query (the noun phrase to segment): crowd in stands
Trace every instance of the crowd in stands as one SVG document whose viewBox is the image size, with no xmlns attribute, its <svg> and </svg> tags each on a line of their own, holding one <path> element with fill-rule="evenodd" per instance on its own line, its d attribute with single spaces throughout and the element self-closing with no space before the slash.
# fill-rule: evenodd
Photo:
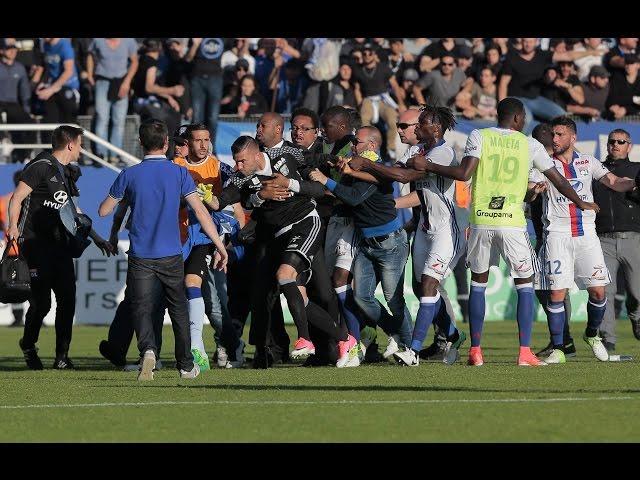
<svg viewBox="0 0 640 480">
<path fill-rule="evenodd" d="M 122 147 L 125 117 L 133 113 L 165 121 L 172 132 L 183 123 L 206 123 L 214 146 L 219 114 L 230 114 L 245 117 L 271 111 L 287 114 L 302 106 L 321 114 L 335 104 L 359 110 L 363 124 L 379 124 L 386 133 L 386 150 L 393 159 L 398 114 L 414 105 L 426 103 L 455 108 L 456 114 L 471 119 L 495 121 L 497 102 L 510 95 L 524 102 L 529 119 L 547 120 L 566 113 L 589 119 L 617 120 L 640 113 L 640 58 L 636 53 L 638 38 L 207 38 L 134 39 L 130 38 L 0 38 L 0 110 L 6 123 L 29 123 L 38 115 L 46 123 L 76 123 L 78 115 L 93 115 L 95 132 L 118 147 Z M 25 143 L 33 143 L 35 133 L 13 134 Z M 24 161 L 25 150 L 13 150 L 13 161 Z M 96 146 L 96 153 L 106 159 L 108 152 Z"/>
</svg>

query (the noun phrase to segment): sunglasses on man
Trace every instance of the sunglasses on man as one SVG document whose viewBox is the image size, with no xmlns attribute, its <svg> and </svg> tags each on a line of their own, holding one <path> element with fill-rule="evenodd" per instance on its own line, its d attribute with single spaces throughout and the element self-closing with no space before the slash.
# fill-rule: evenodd
<svg viewBox="0 0 640 480">
<path fill-rule="evenodd" d="M 402 122 L 404 123 L 396 123 L 396 126 L 398 130 L 404 130 L 412 126 L 418 125 L 418 122 L 412 123 L 406 123 Z"/>
<path fill-rule="evenodd" d="M 608 145 L 613 145 L 617 143 L 619 145 L 623 145 L 630 142 L 626 140 L 610 139 L 607 141 Z"/>
<path fill-rule="evenodd" d="M 360 143 L 365 143 L 365 141 L 360 140 L 356 137 L 355 137 L 351 139 L 351 143 L 355 146 L 356 146 Z"/>
</svg>

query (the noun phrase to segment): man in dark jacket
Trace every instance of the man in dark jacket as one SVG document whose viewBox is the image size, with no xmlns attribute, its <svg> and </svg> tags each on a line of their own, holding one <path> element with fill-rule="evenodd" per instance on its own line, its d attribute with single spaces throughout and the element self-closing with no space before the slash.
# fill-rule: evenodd
<svg viewBox="0 0 640 480">
<path fill-rule="evenodd" d="M 616 282 L 618 269 L 622 267 L 626 284 L 626 305 L 635 338 L 640 340 L 640 254 L 637 249 L 640 242 L 640 197 L 637 190 L 625 193 L 616 192 L 597 182 L 593 182 L 594 201 L 601 207 L 596 217 L 596 230 L 600 240 L 606 265 L 611 275 L 611 283 L 606 287 L 607 305 L 604 318 L 600 328 L 600 334 L 608 351 L 614 351 L 617 338 L 615 331 L 614 299 L 616 292 Z M 620 177 L 636 178 L 640 172 L 640 163 L 630 162 L 628 156 L 632 146 L 630 134 L 623 129 L 615 129 L 609 135 L 607 145 L 608 154 L 603 163 L 611 172 Z"/>
</svg>

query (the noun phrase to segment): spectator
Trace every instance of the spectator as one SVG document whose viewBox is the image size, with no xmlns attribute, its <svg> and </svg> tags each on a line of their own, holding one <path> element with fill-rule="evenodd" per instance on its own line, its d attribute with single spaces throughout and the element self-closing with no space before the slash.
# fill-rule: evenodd
<svg viewBox="0 0 640 480">
<path fill-rule="evenodd" d="M 496 45 L 499 47 L 500 55 L 500 61 L 504 61 L 505 58 L 509 51 L 509 38 L 491 38 L 490 40 L 492 45 Z"/>
<path fill-rule="evenodd" d="M 450 56 L 454 56 L 456 47 L 455 38 L 441 38 L 440 40 L 427 46 L 422 52 L 418 62 L 419 73 L 425 73 L 430 72 L 436 68 L 445 54 L 449 54 Z"/>
<path fill-rule="evenodd" d="M 270 87 L 270 76 L 275 66 L 276 41 L 272 38 L 261 38 L 258 43 L 258 48 L 255 59 L 255 77 L 258 83 L 258 87 L 260 92 L 270 105 L 272 94 Z"/>
<path fill-rule="evenodd" d="M 471 44 L 472 51 L 472 55 L 474 56 L 478 55 L 479 56 L 483 56 L 485 52 L 486 48 L 485 42 L 484 41 L 485 39 L 481 37 L 476 37 L 472 38 L 472 46 Z"/>
<path fill-rule="evenodd" d="M 589 75 L 592 67 L 597 65 L 600 66 L 603 64 L 603 57 L 608 51 L 608 47 L 602 42 L 602 38 L 584 38 L 582 41 L 574 46 L 573 51 L 587 51 L 591 53 L 591 55 L 575 60 L 575 64 L 577 68 L 577 77 L 583 82 L 589 82 Z"/>
<path fill-rule="evenodd" d="M 414 63 L 424 49 L 432 43 L 428 38 L 422 37 L 420 38 L 405 38 L 404 41 L 405 61 Z"/>
<path fill-rule="evenodd" d="M 354 38 L 346 40 L 341 47 L 340 52 L 340 62 L 351 58 L 354 51 L 361 51 L 364 46 L 366 42 L 366 38 L 361 37 L 359 38 Z"/>
<path fill-rule="evenodd" d="M 586 119 L 597 119 L 601 117 L 606 109 L 606 102 L 609 92 L 609 73 L 602 65 L 594 65 L 591 69 L 588 78 L 588 82 L 583 84 L 584 100 L 583 104 L 576 104 L 568 103 L 567 110 L 571 113 L 579 115 Z"/>
<path fill-rule="evenodd" d="M 342 44 L 341 39 L 329 38 L 306 38 L 302 44 L 300 60 L 306 61 L 305 67 L 308 76 L 311 80 L 316 82 L 331 81 L 337 76 L 341 60 L 340 51 Z"/>
<path fill-rule="evenodd" d="M 16 60 L 25 66 L 30 80 L 33 89 L 40 81 L 44 72 L 44 59 L 41 47 L 41 41 L 36 38 L 15 38 L 15 44 L 18 50 Z"/>
<path fill-rule="evenodd" d="M 282 58 L 281 54 L 276 51 L 276 67 L 273 71 L 271 77 L 271 87 L 274 92 L 272 99 L 272 105 L 278 113 L 290 113 L 297 108 L 302 105 L 306 89 L 308 85 L 308 80 L 305 75 L 304 64 L 299 60 L 292 58 L 285 63 L 283 68 L 279 63 Z"/>
<path fill-rule="evenodd" d="M 498 44 L 492 43 L 487 46 L 484 52 L 484 55 L 480 57 L 476 55 L 473 61 L 472 68 L 473 75 L 470 75 L 474 78 L 478 78 L 480 71 L 484 68 L 489 66 L 498 80 L 502 71 L 501 49 Z"/>
<path fill-rule="evenodd" d="M 87 68 L 87 64 L 90 46 L 93 40 L 92 38 L 74 38 L 71 39 L 75 54 L 76 60 L 76 68 L 79 74 L 80 87 L 79 90 L 80 98 L 78 110 L 78 115 L 87 115 L 94 116 L 95 112 L 94 106 L 95 102 L 93 92 L 94 88 L 89 82 Z"/>
<path fill-rule="evenodd" d="M 75 55 L 69 38 L 45 38 L 43 48 L 45 67 L 44 81 L 39 84 L 35 92 L 38 98 L 45 103 L 45 114 L 42 123 L 77 123 L 77 115 L 79 103 L 79 80 L 75 62 Z M 43 141 L 47 144 L 51 134 L 49 133 Z"/>
<path fill-rule="evenodd" d="M 359 47 L 352 50 L 351 55 L 351 59 L 350 61 L 352 65 L 357 66 L 362 66 L 364 62 L 364 57 L 362 48 Z"/>
<path fill-rule="evenodd" d="M 544 96 L 566 110 L 569 103 L 580 104 L 584 103 L 584 93 L 581 82 L 575 74 L 574 66 L 573 62 L 560 61 L 556 69 L 549 68 L 545 73 L 545 81 L 548 84 L 541 90 Z"/>
<path fill-rule="evenodd" d="M 404 58 L 404 46 L 402 38 L 389 38 L 389 50 L 387 54 L 387 60 L 389 67 L 398 80 L 402 79 L 402 74 L 405 68 L 407 68 Z"/>
<path fill-rule="evenodd" d="M 235 38 L 232 48 L 224 52 L 221 59 L 221 67 L 224 69 L 233 69 L 239 59 L 245 59 L 249 66 L 248 70 L 250 74 L 255 74 L 255 59 L 249 52 L 249 45 L 248 38 Z"/>
<path fill-rule="evenodd" d="M 248 74 L 249 64 L 243 57 L 237 61 L 233 71 L 227 70 L 225 72 L 225 76 L 228 71 L 230 73 L 228 81 L 225 78 L 225 94 L 221 101 L 221 112 L 227 114 L 234 114 L 237 112 L 231 108 L 231 103 L 239 94 L 241 80 Z M 254 76 L 254 82 L 257 84 Z"/>
<path fill-rule="evenodd" d="M 509 52 L 504 62 L 498 90 L 498 101 L 502 100 L 508 96 L 517 98 L 524 104 L 526 113 L 524 133 L 529 133 L 534 116 L 547 120 L 566 114 L 565 110 L 542 95 L 543 80 L 546 69 L 554 62 L 571 61 L 590 55 L 590 52 L 565 52 L 567 53 L 543 51 L 537 48 L 538 38 L 522 38 L 522 50 Z"/>
<path fill-rule="evenodd" d="M 415 83 L 413 90 L 415 97 L 421 105 L 427 103 L 437 106 L 449 106 L 455 101 L 455 97 L 464 85 L 472 82 L 472 78 L 468 80 L 463 71 L 456 67 L 456 63 L 452 54 L 446 54 L 439 60 L 438 69 L 423 75 L 421 79 Z M 427 97 L 429 101 L 425 101 L 424 90 L 428 90 Z"/>
<path fill-rule="evenodd" d="M 193 110 L 191 98 L 191 88 L 189 78 L 191 64 L 186 61 L 186 42 L 179 38 L 169 38 L 165 43 L 168 63 L 164 77 L 164 87 L 170 87 L 181 85 L 184 89 L 184 94 L 175 98 L 180 106 L 180 113 L 188 120 L 193 119 Z"/>
<path fill-rule="evenodd" d="M 143 55 L 140 60 L 138 69 L 132 82 L 133 96 L 133 110 L 140 115 L 143 121 L 150 119 L 160 120 L 166 123 L 170 131 L 176 131 L 181 121 L 180 114 L 180 106 L 176 98 L 182 96 L 185 90 L 181 84 L 170 87 L 162 87 L 159 80 L 158 60 L 162 46 L 158 40 L 146 39 L 143 43 Z"/>
<path fill-rule="evenodd" d="M 95 123 L 96 134 L 103 139 L 108 139 L 115 147 L 122 148 L 132 80 L 138 68 L 138 46 L 134 38 L 94 38 L 89 47 L 89 53 L 87 59 L 87 80 L 94 88 L 96 114 Z M 108 152 L 104 146 L 96 144 L 96 153 L 103 158 L 107 158 Z M 109 163 L 119 163 L 118 157 L 114 155 L 109 155 Z M 109 126 L 111 122 L 111 131 L 109 134 Z"/>
<path fill-rule="evenodd" d="M 191 38 L 186 60 L 192 62 L 191 81 L 191 90 L 193 109 L 193 123 L 205 123 L 208 127 L 214 155 L 215 152 L 217 125 L 223 88 L 223 82 L 221 62 L 224 47 L 223 38 Z M 169 124 L 169 131 L 176 130 Z"/>
<path fill-rule="evenodd" d="M 311 85 L 307 89 L 303 105 L 306 108 L 315 111 L 320 117 L 325 110 L 333 106 L 349 106 L 355 108 L 360 102 L 357 98 L 353 80 L 353 71 L 351 65 L 346 62 L 342 62 L 339 69 L 338 75 L 331 82 L 318 82 Z"/>
<path fill-rule="evenodd" d="M 469 119 L 480 118 L 484 120 L 496 120 L 497 116 L 497 94 L 496 77 L 492 70 L 488 65 L 480 70 L 477 83 L 468 84 L 456 97 L 456 107 L 462 111 L 463 116 Z"/>
<path fill-rule="evenodd" d="M 6 123 L 34 123 L 29 114 L 30 110 L 31 90 L 28 75 L 24 65 L 16 61 L 17 51 L 16 43 L 14 38 L 0 39 L 0 113 L 6 113 Z M 14 132 L 11 137 L 18 143 L 35 143 L 36 136 L 34 132 Z M 20 162 L 30 155 L 30 150 L 14 149 L 11 154 L 12 163 Z"/>
<path fill-rule="evenodd" d="M 455 57 L 458 70 L 459 69 L 468 77 L 472 75 L 473 52 L 471 48 L 466 45 L 457 45 L 455 52 Z"/>
<path fill-rule="evenodd" d="M 626 76 L 625 67 L 625 55 L 630 54 L 635 54 L 638 42 L 638 38 L 629 38 L 617 38 L 617 44 L 615 48 L 610 49 L 608 53 L 603 56 L 602 64 L 611 72 L 612 80 L 617 76 Z"/>
<path fill-rule="evenodd" d="M 250 74 L 246 74 L 240 82 L 240 90 L 237 95 L 232 101 L 229 108 L 235 113 L 242 118 L 249 115 L 261 114 L 267 111 L 268 109 L 266 101 L 262 95 L 257 91 L 257 87 L 255 77 Z"/>
<path fill-rule="evenodd" d="M 386 136 L 387 146 L 390 158 L 395 159 L 395 145 L 397 134 L 396 124 L 398 112 L 397 107 L 401 112 L 407 109 L 401 99 L 400 87 L 387 64 L 382 64 L 377 57 L 373 45 L 367 44 L 363 51 L 364 64 L 354 69 L 354 78 L 362 95 L 363 99 L 360 111 L 363 126 L 372 125 L 381 117 L 387 126 Z M 392 88 L 398 100 L 397 105 L 388 92 L 389 86 Z"/>
<path fill-rule="evenodd" d="M 419 106 L 420 102 L 416 99 L 413 88 L 414 84 L 418 80 L 419 76 L 417 71 L 412 68 L 408 68 L 403 71 L 401 86 L 401 90 L 400 91 L 402 98 L 398 99 L 404 103 L 407 108 L 414 106 Z"/>
<path fill-rule="evenodd" d="M 640 79 L 638 75 L 638 71 L 640 67 L 640 58 L 634 54 L 627 54 L 625 57 L 625 76 L 616 75 L 612 75 L 611 82 L 611 86 L 606 103 L 609 118 L 620 119 L 628 115 L 637 115 L 640 111 Z"/>
</svg>

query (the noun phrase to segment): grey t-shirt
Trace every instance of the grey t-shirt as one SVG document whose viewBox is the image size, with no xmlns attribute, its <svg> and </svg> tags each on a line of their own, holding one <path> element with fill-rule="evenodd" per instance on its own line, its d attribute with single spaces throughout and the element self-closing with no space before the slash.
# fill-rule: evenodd
<svg viewBox="0 0 640 480">
<path fill-rule="evenodd" d="M 121 38 L 118 46 L 114 49 L 108 46 L 105 38 L 94 38 L 89 48 L 89 52 L 93 55 L 95 63 L 94 75 L 111 79 L 125 77 L 128 67 L 128 58 L 137 53 L 138 47 L 137 42 L 132 38 Z"/>
<path fill-rule="evenodd" d="M 421 89 L 428 89 L 426 97 L 427 101 L 431 100 L 436 106 L 449 106 L 454 100 L 456 95 L 460 90 L 467 77 L 461 69 L 454 69 L 450 80 L 446 80 L 438 70 L 426 73 L 423 77 L 419 79 L 417 83 Z"/>
</svg>

